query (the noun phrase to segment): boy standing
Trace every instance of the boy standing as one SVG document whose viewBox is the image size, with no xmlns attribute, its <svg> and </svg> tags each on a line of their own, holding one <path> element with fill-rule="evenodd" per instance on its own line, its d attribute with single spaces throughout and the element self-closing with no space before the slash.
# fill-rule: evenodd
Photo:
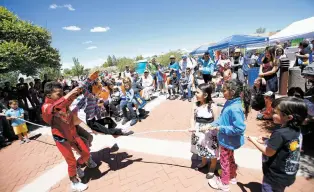
<svg viewBox="0 0 314 192">
<path fill-rule="evenodd" d="M 73 191 L 83 191 L 87 189 L 87 185 L 82 183 L 77 179 L 77 173 L 79 177 L 84 177 L 84 173 L 80 167 L 84 164 L 91 168 L 95 168 L 98 165 L 87 163 L 90 157 L 90 153 L 88 148 L 82 139 L 78 136 L 76 126 L 79 125 L 82 127 L 87 128 L 87 126 L 81 122 L 74 113 L 70 111 L 69 107 L 75 98 L 82 93 L 81 88 L 77 87 L 64 96 L 63 97 L 63 93 L 62 84 L 55 82 L 48 82 L 45 86 L 44 92 L 45 96 L 45 102 L 42 108 L 42 112 L 43 120 L 51 126 L 52 130 L 52 134 L 55 141 L 57 147 L 64 157 L 68 165 L 68 172 L 70 179 L 72 182 L 72 187 L 71 185 Z M 80 157 L 77 161 L 73 153 L 72 148 L 80 154 Z"/>
<path fill-rule="evenodd" d="M 7 120 L 11 120 L 11 124 L 13 128 L 14 132 L 18 137 L 20 141 L 20 144 L 29 143 L 30 141 L 27 134 L 28 130 L 26 124 L 24 120 L 22 120 L 24 117 L 24 111 L 23 109 L 18 107 L 18 101 L 16 100 L 10 100 L 9 103 L 10 108 L 5 114 L 7 118 Z M 24 135 L 24 139 L 23 137 Z"/>
</svg>

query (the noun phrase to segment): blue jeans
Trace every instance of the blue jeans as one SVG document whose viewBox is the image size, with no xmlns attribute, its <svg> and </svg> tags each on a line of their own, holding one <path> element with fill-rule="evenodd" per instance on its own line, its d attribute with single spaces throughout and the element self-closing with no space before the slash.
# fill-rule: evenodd
<svg viewBox="0 0 314 192">
<path fill-rule="evenodd" d="M 286 187 L 286 186 L 283 185 L 278 183 L 273 183 L 266 180 L 268 179 L 264 177 L 263 179 L 262 188 L 262 192 L 284 192 L 284 191 Z"/>
<path fill-rule="evenodd" d="M 186 85 L 180 85 L 180 89 L 181 93 L 185 96 L 184 90 L 187 89 L 188 91 L 188 98 L 191 98 L 191 94 L 192 96 L 191 91 L 192 85 L 190 84 Z"/>
<path fill-rule="evenodd" d="M 128 118 L 127 109 L 129 110 L 130 114 L 130 119 L 136 119 L 136 113 L 133 108 L 133 103 L 128 102 L 125 100 L 124 100 L 120 102 L 120 107 L 123 113 L 123 117 L 126 118 Z"/>
</svg>

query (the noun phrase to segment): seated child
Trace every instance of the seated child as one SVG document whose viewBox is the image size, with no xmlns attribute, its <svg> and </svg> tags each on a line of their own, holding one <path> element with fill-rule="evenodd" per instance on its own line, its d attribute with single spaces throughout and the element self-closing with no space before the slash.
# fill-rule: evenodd
<svg viewBox="0 0 314 192">
<path fill-rule="evenodd" d="M 222 86 L 224 81 L 222 75 L 223 77 L 222 72 L 217 72 L 215 82 L 216 85 L 215 92 L 220 93 L 222 92 Z"/>
<path fill-rule="evenodd" d="M 272 102 L 273 102 L 275 98 L 275 94 L 271 91 L 269 91 L 262 95 L 264 95 L 265 106 L 266 106 L 264 110 L 260 113 L 257 115 L 257 119 L 262 120 L 272 120 L 273 113 Z"/>
<path fill-rule="evenodd" d="M 131 81 L 128 81 L 128 79 L 124 79 L 123 84 L 124 84 L 125 94 L 125 100 L 122 100 L 120 104 L 121 110 L 122 110 L 124 119 L 123 118 L 122 125 L 126 124 L 131 118 L 131 122 L 130 125 L 132 126 L 136 124 L 138 120 L 137 117 L 136 111 L 134 111 L 133 106 L 137 107 L 138 105 L 137 100 L 136 100 L 134 91 L 131 86 Z M 127 111 L 127 108 L 130 114 L 130 119 Z"/>
<path fill-rule="evenodd" d="M 181 99 L 187 98 L 186 97 L 186 92 L 188 84 L 188 80 L 184 71 L 183 73 L 182 71 L 181 76 L 181 77 L 179 81 L 179 85 L 180 91 L 182 95 Z"/>
<path fill-rule="evenodd" d="M 172 73 L 172 76 L 169 81 L 168 89 L 169 97 L 170 99 L 174 99 L 176 93 L 176 89 L 180 88 L 179 87 L 179 78 L 177 77 L 177 73 Z"/>
</svg>

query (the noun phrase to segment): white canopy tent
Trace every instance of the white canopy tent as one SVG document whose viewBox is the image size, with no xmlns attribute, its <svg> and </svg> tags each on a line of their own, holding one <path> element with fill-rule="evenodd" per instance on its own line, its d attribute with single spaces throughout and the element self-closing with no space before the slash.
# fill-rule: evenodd
<svg viewBox="0 0 314 192">
<path fill-rule="evenodd" d="M 275 44 L 276 41 L 280 41 L 282 43 L 285 41 L 300 38 L 314 38 L 314 17 L 309 18 L 294 22 L 279 32 L 269 37 L 269 43 L 271 45 Z M 263 47 L 267 47 L 268 43 L 259 43 L 257 44 L 246 45 L 248 49 L 253 49 Z"/>
<path fill-rule="evenodd" d="M 270 43 L 272 43 L 278 41 L 282 42 L 283 41 L 290 40 L 298 38 L 313 38 L 314 36 L 314 17 L 312 17 L 298 21 L 295 22 L 291 24 L 287 27 L 282 30 L 269 38 Z"/>
</svg>

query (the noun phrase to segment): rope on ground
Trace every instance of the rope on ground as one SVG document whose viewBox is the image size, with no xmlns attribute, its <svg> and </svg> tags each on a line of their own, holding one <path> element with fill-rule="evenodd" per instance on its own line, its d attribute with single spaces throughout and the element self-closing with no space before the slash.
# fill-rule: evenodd
<svg viewBox="0 0 314 192">
<path fill-rule="evenodd" d="M 190 130 L 188 129 L 185 129 L 181 130 L 157 130 L 142 132 L 131 134 L 134 135 L 139 135 L 151 133 L 164 132 L 187 132 Z"/>
</svg>

